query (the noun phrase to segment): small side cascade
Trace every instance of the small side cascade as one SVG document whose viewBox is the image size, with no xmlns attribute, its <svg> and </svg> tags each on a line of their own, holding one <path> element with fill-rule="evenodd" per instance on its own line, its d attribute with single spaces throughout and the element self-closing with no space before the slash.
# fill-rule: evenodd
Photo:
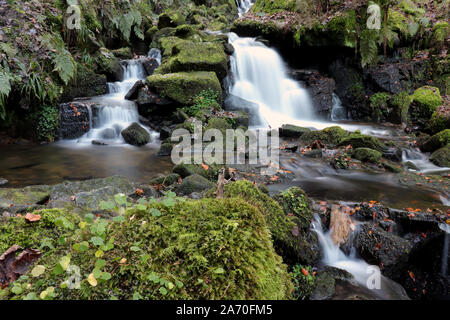
<svg viewBox="0 0 450 320">
<path fill-rule="evenodd" d="M 443 250 L 442 257 L 441 272 L 442 276 L 446 277 L 447 276 L 448 268 L 448 257 L 449 247 L 450 229 L 450 225 L 443 223 L 439 225 L 439 228 L 445 232 Z"/>
<path fill-rule="evenodd" d="M 238 8 L 238 12 L 240 17 L 250 10 L 250 9 L 254 3 L 254 0 L 236 0 L 236 4 Z"/>
<path fill-rule="evenodd" d="M 412 164 L 413 169 L 423 173 L 427 173 L 436 172 L 434 173 L 450 171 L 450 168 L 442 167 L 437 166 L 430 161 L 428 156 L 417 149 L 409 149 L 403 151 L 402 158 L 402 162 L 406 164 Z"/>
<path fill-rule="evenodd" d="M 160 50 L 156 48 L 151 48 L 148 53 L 148 57 L 154 59 L 158 62 L 158 65 L 161 65 L 162 61 L 162 55 Z"/>
<path fill-rule="evenodd" d="M 332 230 L 324 231 L 321 222 L 320 217 L 316 214 L 312 224 L 312 230 L 317 233 L 320 245 L 323 255 L 322 262 L 326 265 L 345 270 L 353 275 L 355 280 L 361 287 L 366 288 L 372 292 L 373 296 L 378 299 L 384 299 L 405 300 L 409 299 L 403 288 L 396 283 L 380 274 L 380 288 L 371 289 L 367 287 L 370 280 L 370 276 L 374 274 L 370 271 L 377 267 L 370 265 L 363 260 L 357 257 L 356 249 L 353 245 L 353 240 L 358 229 L 352 221 L 350 229 L 353 233 L 345 235 L 349 239 L 347 242 L 350 246 L 348 256 L 340 247 L 340 245 L 335 242 L 339 237 L 334 236 Z M 348 224 L 349 220 L 338 218 L 334 220 L 335 224 L 343 223 Z M 337 225 L 332 228 L 345 229 L 349 228 Z"/>
<path fill-rule="evenodd" d="M 333 103 L 331 115 L 331 120 L 334 121 L 339 121 L 348 120 L 348 117 L 347 112 L 340 99 L 337 95 L 333 93 Z"/>
</svg>

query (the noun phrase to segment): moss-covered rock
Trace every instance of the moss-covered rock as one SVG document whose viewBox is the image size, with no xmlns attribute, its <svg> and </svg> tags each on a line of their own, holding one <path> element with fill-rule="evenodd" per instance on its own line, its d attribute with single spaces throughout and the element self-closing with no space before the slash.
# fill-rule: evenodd
<svg viewBox="0 0 450 320">
<path fill-rule="evenodd" d="M 116 57 L 122 60 L 133 59 L 133 54 L 130 47 L 126 47 L 117 49 L 111 51 L 114 55 Z"/>
<path fill-rule="evenodd" d="M 354 132 L 353 131 L 350 135 L 339 142 L 339 146 L 344 146 L 351 145 L 354 149 L 359 148 L 368 148 L 382 152 L 386 147 L 378 138 L 367 135 L 362 134 L 358 131 Z"/>
<path fill-rule="evenodd" d="M 214 164 L 207 166 L 207 169 L 205 170 L 206 167 L 201 166 L 202 165 L 192 164 L 178 164 L 180 165 L 176 165 L 173 169 L 173 172 L 181 176 L 183 179 L 189 176 L 194 174 L 198 174 L 212 181 L 217 181 L 218 175 L 218 171 L 224 166 L 222 165 L 216 165 Z"/>
<path fill-rule="evenodd" d="M 312 131 L 310 129 L 288 124 L 285 124 L 279 129 L 279 133 L 280 137 L 297 138 L 301 137 L 304 133 Z"/>
<path fill-rule="evenodd" d="M 447 145 L 439 149 L 434 152 L 433 153 L 430 158 L 430 161 L 437 165 L 441 167 L 450 167 L 450 144 L 447 144 Z"/>
<path fill-rule="evenodd" d="M 62 102 L 67 102 L 71 101 L 76 98 L 83 97 L 90 97 L 102 95 L 107 93 L 107 79 L 106 75 L 96 73 L 90 69 L 85 66 L 78 64 L 76 77 L 71 80 L 68 85 L 64 87 L 63 93 L 61 99 Z"/>
<path fill-rule="evenodd" d="M 392 109 L 393 109 L 392 116 L 392 121 L 395 123 L 407 123 L 408 121 L 408 113 L 410 106 L 412 102 L 412 97 L 405 91 L 404 91 L 390 97 L 389 104 Z"/>
<path fill-rule="evenodd" d="M 105 48 L 101 48 L 95 58 L 95 61 L 97 65 L 97 69 L 99 73 L 104 74 L 107 76 L 108 81 L 121 81 L 123 77 L 123 70 L 120 63 L 119 59 L 117 59 L 111 51 Z"/>
<path fill-rule="evenodd" d="M 158 19 L 158 29 L 161 29 L 169 27 L 175 27 L 181 25 L 185 23 L 185 19 L 179 12 L 172 10 L 168 10 L 160 15 Z"/>
<path fill-rule="evenodd" d="M 311 264 L 317 261 L 319 257 L 319 252 L 314 250 L 314 241 L 309 242 L 308 240 L 315 240 L 304 237 L 300 229 L 295 220 L 288 215 L 275 200 L 248 181 L 238 181 L 238 182 L 227 184 L 224 189 L 226 197 L 241 197 L 247 202 L 257 207 L 263 213 L 273 237 L 275 247 L 284 260 L 294 263 L 300 263 Z M 300 198 L 299 201 L 294 201 L 292 205 L 299 205 L 299 212 L 302 211 L 301 215 L 305 214 L 305 220 L 298 219 L 297 221 L 306 223 L 307 217 L 307 209 L 301 210 L 302 205 L 307 203 L 307 199 L 302 204 Z"/>
<path fill-rule="evenodd" d="M 0 188 L 0 211 L 14 211 L 25 209 L 36 205 L 43 204 L 49 199 L 50 195 L 50 186 L 30 186 L 21 189 L 7 188 Z"/>
<path fill-rule="evenodd" d="M 313 216 L 313 212 L 311 207 L 311 203 L 306 194 L 301 188 L 297 187 L 291 187 L 275 196 L 274 198 L 280 205 L 283 209 L 286 214 L 293 217 L 293 220 L 301 229 L 306 231 L 309 230 Z"/>
<path fill-rule="evenodd" d="M 222 89 L 219 80 L 214 72 L 205 72 L 187 72 L 173 73 L 161 75 L 152 75 L 147 78 L 147 83 L 151 90 L 155 90 L 158 94 L 164 97 L 167 97 L 182 105 L 192 104 L 195 97 L 203 91 L 208 90 L 212 90 L 218 93 L 221 101 L 222 97 Z"/>
<path fill-rule="evenodd" d="M 254 6 L 252 9 L 253 11 L 258 12 L 272 13 L 286 10 L 287 11 L 295 11 L 296 7 L 296 0 L 256 0 Z"/>
<path fill-rule="evenodd" d="M 214 71 L 221 80 L 226 76 L 228 67 L 227 64 L 227 58 L 222 44 L 209 42 L 197 43 L 190 41 L 180 39 L 169 44 L 165 42 L 165 55 L 169 47 L 171 50 L 171 57 L 160 66 L 156 71 L 156 73 L 162 74 L 186 71 Z"/>
<path fill-rule="evenodd" d="M 429 86 L 425 86 L 416 90 L 413 95 L 413 102 L 419 109 L 423 116 L 425 116 L 429 119 L 436 110 L 438 106 L 442 105 L 443 101 L 440 95 L 439 89 L 435 87 Z"/>
<path fill-rule="evenodd" d="M 444 45 L 450 34 L 450 26 L 448 22 L 446 22 L 442 21 L 437 23 L 433 26 L 432 33 L 432 45 L 438 49 L 441 49 Z"/>
<path fill-rule="evenodd" d="M 438 111 L 434 112 L 429 122 L 428 130 L 431 134 L 435 134 L 446 129 L 450 128 L 450 113 L 442 113 Z"/>
<path fill-rule="evenodd" d="M 319 131 L 315 131 L 305 132 L 301 137 L 301 141 L 308 144 L 316 140 L 320 140 L 323 144 L 334 146 L 340 143 L 343 139 L 349 135 L 347 131 L 337 126 L 333 126 Z"/>
<path fill-rule="evenodd" d="M 80 223 L 78 217 L 62 211 L 39 212 L 42 216 L 40 221 L 29 223 L 19 218 L 10 218 L 0 223 L 0 247 L 2 252 L 14 244 L 18 244 L 25 248 L 40 248 L 43 254 L 37 264 L 45 267 L 44 272 L 35 278 L 28 274 L 3 291 L 2 298 L 23 299 L 106 299 L 282 299 L 290 299 L 293 289 L 287 269 L 273 248 L 264 217 L 258 209 L 239 198 L 218 200 L 206 199 L 199 201 L 183 200 L 171 197 L 171 201 L 154 202 L 138 209 L 129 209 L 120 220 L 95 219 L 91 214 Z M 75 266 L 80 280 L 78 289 L 68 288 L 67 271 Z M 11 290 L 13 286 L 22 290 Z"/>
<path fill-rule="evenodd" d="M 151 185 L 162 185 L 166 187 L 170 186 L 178 182 L 180 178 L 180 177 L 178 174 L 174 173 L 166 176 L 164 176 L 152 179 L 149 183 Z"/>
<path fill-rule="evenodd" d="M 368 148 L 356 148 L 353 152 L 352 157 L 358 160 L 368 162 L 375 163 L 377 163 L 381 160 L 382 154 L 381 152 Z"/>
<path fill-rule="evenodd" d="M 426 141 L 421 147 L 422 150 L 426 152 L 432 152 L 436 150 L 445 146 L 450 143 L 450 129 L 446 129 L 432 136 L 428 139 Z"/>
<path fill-rule="evenodd" d="M 204 177 L 198 174 L 194 174 L 185 178 L 179 186 L 177 186 L 176 190 L 177 194 L 184 195 L 189 195 L 195 192 L 200 193 L 208 190 L 213 188 L 217 185 Z"/>
<path fill-rule="evenodd" d="M 151 142 L 151 137 L 149 133 L 142 127 L 137 123 L 135 122 L 121 132 L 121 134 L 125 141 L 129 144 L 137 146 L 141 146 L 145 145 L 150 142 Z"/>
</svg>

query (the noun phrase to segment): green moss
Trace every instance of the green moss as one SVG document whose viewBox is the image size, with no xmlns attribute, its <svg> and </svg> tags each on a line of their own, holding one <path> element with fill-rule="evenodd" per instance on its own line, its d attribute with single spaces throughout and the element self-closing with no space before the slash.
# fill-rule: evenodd
<svg viewBox="0 0 450 320">
<path fill-rule="evenodd" d="M 413 95 L 413 104 L 414 102 L 425 116 L 431 117 L 432 113 L 435 112 L 438 106 L 442 105 L 443 101 L 440 95 L 439 89 L 435 87 L 429 86 L 425 86 L 416 90 Z"/>
<path fill-rule="evenodd" d="M 62 209 L 50 209 L 48 210 L 41 210 L 33 213 L 40 215 L 41 219 L 35 222 L 28 222 L 22 217 L 16 217 L 4 219 L 0 218 L 0 254 L 4 252 L 13 245 L 16 244 L 23 248 L 39 249 L 46 253 L 53 247 L 56 247 L 58 240 L 62 237 L 70 236 L 73 231 L 62 226 L 59 221 L 62 217 L 75 227 L 80 220 L 78 215 Z"/>
<path fill-rule="evenodd" d="M 252 11 L 256 12 L 273 13 L 283 11 L 294 11 L 296 7 L 296 0 L 257 0 L 254 5 L 252 9 Z"/>
<path fill-rule="evenodd" d="M 422 147 L 422 150 L 428 152 L 432 152 L 436 150 L 445 146 L 450 143 L 450 129 L 446 129 L 432 136 L 426 141 Z"/>
<path fill-rule="evenodd" d="M 185 178 L 189 176 L 194 174 L 198 174 L 212 181 L 217 181 L 218 176 L 218 172 L 223 166 L 224 165 L 219 165 L 213 164 L 209 165 L 207 170 L 205 170 L 205 168 L 200 165 L 194 164 L 178 164 L 180 165 L 176 165 L 173 169 L 173 172 L 179 175 L 183 178 Z"/>
<path fill-rule="evenodd" d="M 120 220 L 111 221 L 89 218 L 74 230 L 66 229 L 62 231 L 54 225 L 46 227 L 45 233 L 40 233 L 42 220 L 28 225 L 11 222 L 0 225 L 9 237 L 5 236 L 0 245 L 6 248 L 17 242 L 36 249 L 44 236 L 65 241 L 55 241 L 53 248 L 43 247 L 44 254 L 37 263 L 46 267 L 45 272 L 38 277 L 18 280 L 14 285 L 22 287 L 22 292 L 15 296 L 8 287 L 7 294 L 9 298 L 39 297 L 49 287 L 54 287 L 53 299 L 180 299 L 184 300 L 235 299 L 290 299 L 293 288 L 287 269 L 273 248 L 264 217 L 258 209 L 239 198 L 225 199 L 207 199 L 195 201 L 172 198 L 170 202 L 153 202 L 139 209 L 129 209 Z M 61 257 L 67 257 L 71 266 L 80 267 L 80 289 L 69 289 L 66 282 L 68 275 L 61 266 Z M 14 233 L 34 235 L 36 241 L 24 242 L 14 237 Z M 89 274 L 96 279 L 94 283 L 87 280 Z"/>
<path fill-rule="evenodd" d="M 307 132 L 302 135 L 300 139 L 307 144 L 319 139 L 322 143 L 329 145 L 336 145 L 346 137 L 350 134 L 345 130 L 336 125 L 332 127 L 326 128 L 320 131 L 313 131 Z"/>
<path fill-rule="evenodd" d="M 388 24 L 390 29 L 396 32 L 404 37 L 408 37 L 409 33 L 409 27 L 408 29 L 409 20 L 407 17 L 400 12 L 392 9 L 390 9 L 389 12 L 388 20 Z"/>
<path fill-rule="evenodd" d="M 191 41 L 177 39 L 173 39 L 161 41 L 164 49 L 164 55 L 167 56 L 169 51 L 171 56 L 156 70 L 156 74 L 162 74 L 186 71 L 214 71 L 220 79 L 224 78 L 226 76 L 228 67 L 227 64 L 227 57 L 220 43 L 195 43 Z"/>
<path fill-rule="evenodd" d="M 305 192 L 301 188 L 297 187 L 291 187 L 274 197 L 278 202 L 283 209 L 286 215 L 290 215 L 293 216 L 293 220 L 298 226 L 304 230 L 308 230 L 310 228 L 311 222 L 313 218 L 313 213 L 310 202 Z"/>
<path fill-rule="evenodd" d="M 160 15 L 158 19 L 158 29 L 161 29 L 169 27 L 175 27 L 181 25 L 185 23 L 185 18 L 178 12 L 174 10 L 168 10 Z"/>
<path fill-rule="evenodd" d="M 364 161 L 373 163 L 377 163 L 381 160 L 382 154 L 381 152 L 372 149 L 366 148 L 356 148 L 353 152 L 352 157 L 361 161 Z"/>
<path fill-rule="evenodd" d="M 385 146 L 378 138 L 367 135 L 362 134 L 358 131 L 352 133 L 347 137 L 340 141 L 339 146 L 344 146 L 351 145 L 354 149 L 359 148 L 368 148 L 379 151 L 383 151 L 385 148 Z"/>
<path fill-rule="evenodd" d="M 177 186 L 176 189 L 177 194 L 185 195 L 189 195 L 195 192 L 197 193 L 201 193 L 202 192 L 207 191 L 216 187 L 216 184 L 210 181 L 206 178 L 198 174 L 194 174 L 185 178 L 180 185 Z"/>
<path fill-rule="evenodd" d="M 308 299 L 312 293 L 315 287 L 316 277 L 313 271 L 311 266 L 294 265 L 292 272 L 294 288 L 294 299 L 301 300 Z"/>
<path fill-rule="evenodd" d="M 37 204 L 41 204 L 47 200 L 50 196 L 50 187 L 38 186 L 31 186 L 20 189 L 8 188 L 0 188 L 0 210 L 8 210 L 13 204 L 13 207 L 22 206 L 27 206 Z"/>
<path fill-rule="evenodd" d="M 220 83 L 215 73 L 213 72 L 181 72 L 179 73 L 175 73 L 160 75 L 152 75 L 147 78 L 147 83 L 151 89 L 155 91 L 162 96 L 167 97 L 182 105 L 192 104 L 194 97 L 201 93 L 202 91 L 211 89 L 217 92 L 221 101 L 222 97 L 222 91 Z"/>
<path fill-rule="evenodd" d="M 175 173 L 174 174 L 170 174 L 166 176 L 161 177 L 150 180 L 149 184 L 152 185 L 162 185 L 167 187 L 172 185 L 178 182 L 180 175 L 179 175 Z"/>
<path fill-rule="evenodd" d="M 370 104 L 372 115 L 372 119 L 376 122 L 383 120 L 384 113 L 386 113 L 390 96 L 388 93 L 376 93 L 370 97 Z"/>
<path fill-rule="evenodd" d="M 447 143 L 447 145 L 437 150 L 431 155 L 430 160 L 432 162 L 437 165 L 441 167 L 450 167 L 450 143 Z"/>
<path fill-rule="evenodd" d="M 433 26 L 432 33 L 433 31 L 432 36 L 433 46 L 438 47 L 436 48 L 441 48 L 444 46 L 446 39 L 448 39 L 450 32 L 450 27 L 448 23 L 449 22 L 438 22 Z"/>
<path fill-rule="evenodd" d="M 114 55 L 116 57 L 122 60 L 131 59 L 133 58 L 133 54 L 131 50 L 131 48 L 127 47 L 125 47 L 123 48 L 116 49 L 111 51 Z"/>
<path fill-rule="evenodd" d="M 449 116 L 445 116 L 436 112 L 434 112 L 429 122 L 429 130 L 431 134 L 434 134 L 444 130 L 448 128 L 450 128 L 450 118 Z"/>
<path fill-rule="evenodd" d="M 408 121 L 408 113 L 410 106 L 412 102 L 412 97 L 405 91 L 404 91 L 390 97 L 389 104 L 393 109 L 393 113 L 395 122 L 407 123 Z"/>
</svg>

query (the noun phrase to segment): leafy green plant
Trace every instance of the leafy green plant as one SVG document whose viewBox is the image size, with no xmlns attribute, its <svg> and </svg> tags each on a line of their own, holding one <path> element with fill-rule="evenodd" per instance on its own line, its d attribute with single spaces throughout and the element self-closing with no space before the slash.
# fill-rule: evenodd
<svg viewBox="0 0 450 320">
<path fill-rule="evenodd" d="M 39 141 L 52 142 L 55 140 L 56 133 L 59 125 L 59 116 L 58 109 L 53 106 L 44 105 L 40 111 L 36 113 L 37 131 Z"/>
<path fill-rule="evenodd" d="M 201 115 L 201 113 L 212 108 L 215 109 L 220 109 L 220 104 L 219 106 L 218 101 L 219 93 L 213 90 L 209 89 L 201 92 L 196 96 L 195 96 L 193 100 L 194 104 L 191 106 L 186 106 L 181 109 L 190 116 L 195 117 Z"/>
<path fill-rule="evenodd" d="M 298 264 L 293 267 L 292 273 L 294 288 L 294 298 L 301 300 L 308 299 L 312 292 L 314 288 L 316 278 L 312 270 L 312 266 L 303 266 Z"/>
</svg>

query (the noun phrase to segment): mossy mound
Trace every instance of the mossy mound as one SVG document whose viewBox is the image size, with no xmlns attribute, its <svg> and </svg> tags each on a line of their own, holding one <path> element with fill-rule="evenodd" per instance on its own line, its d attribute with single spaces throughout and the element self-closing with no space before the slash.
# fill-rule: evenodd
<svg viewBox="0 0 450 320">
<path fill-rule="evenodd" d="M 180 185 L 176 187 L 176 193 L 182 195 L 189 195 L 195 192 L 200 193 L 208 190 L 213 188 L 217 185 L 204 177 L 198 174 L 194 174 L 185 178 Z"/>
<path fill-rule="evenodd" d="M 450 114 L 446 114 L 440 113 L 437 111 L 438 112 L 434 112 L 429 122 L 429 124 L 428 129 L 431 134 L 435 134 L 444 130 L 448 128 L 450 128 Z"/>
<path fill-rule="evenodd" d="M 183 179 L 189 176 L 194 174 L 198 174 L 212 181 L 217 181 L 218 176 L 218 172 L 224 165 L 218 165 L 212 164 L 206 167 L 202 167 L 201 165 L 193 164 L 180 164 L 173 167 L 173 172 L 181 176 Z"/>
<path fill-rule="evenodd" d="M 297 1 L 295 0 L 257 0 L 254 5 L 252 9 L 253 11 L 258 12 L 273 13 L 286 10 L 289 11 L 295 11 Z"/>
<path fill-rule="evenodd" d="M 151 142 L 151 137 L 149 133 L 142 127 L 137 123 L 135 122 L 121 132 L 121 134 L 125 141 L 129 144 L 137 146 L 141 146 L 145 145 L 150 142 Z"/>
<path fill-rule="evenodd" d="M 209 42 L 197 43 L 191 41 L 179 39 L 171 44 L 171 57 L 160 66 L 156 71 L 156 73 L 161 74 L 189 71 L 214 71 L 221 80 L 226 76 L 228 67 L 227 64 L 227 57 L 224 51 L 224 46 L 220 43 Z M 165 49 L 165 55 L 167 50 Z"/>
<path fill-rule="evenodd" d="M 358 131 L 351 133 L 350 135 L 339 142 L 339 146 L 344 146 L 351 145 L 354 149 L 359 148 L 368 148 L 382 152 L 385 148 L 385 146 L 378 138 L 367 135 L 362 134 Z"/>
<path fill-rule="evenodd" d="M 311 263 L 318 258 L 317 253 L 314 253 L 309 242 L 301 236 L 296 220 L 291 218 L 287 213 L 285 213 L 279 204 L 267 194 L 248 181 L 240 181 L 225 185 L 224 192 L 226 197 L 239 197 L 258 208 L 263 213 L 274 241 L 274 245 L 278 253 L 282 256 L 285 261 L 296 263 Z"/>
<path fill-rule="evenodd" d="M 47 201 L 50 196 L 50 187 L 46 186 L 31 186 L 20 189 L 8 188 L 0 188 L 0 211 L 5 211 L 21 209 L 35 205 L 42 204 Z"/>
<path fill-rule="evenodd" d="M 437 165 L 441 167 L 450 167 L 450 144 L 447 144 L 447 145 L 437 150 L 431 155 L 430 160 L 432 162 Z"/>
<path fill-rule="evenodd" d="M 217 200 L 213 199 L 193 201 L 170 197 L 161 202 L 153 202 L 127 211 L 113 221 L 101 219 L 88 214 L 79 224 L 76 217 L 67 216 L 61 211 L 42 212 L 42 220 L 32 223 L 25 223 L 22 218 L 11 218 L 0 224 L 2 240 L 0 246 L 3 250 L 17 243 L 24 247 L 41 248 L 43 255 L 36 264 L 40 271 L 25 275 L 5 289 L 1 298 L 58 300 L 71 299 L 91 300 L 102 299 L 243 299 L 290 299 L 293 288 L 287 269 L 273 248 L 265 219 L 258 209 L 239 198 Z M 69 223 L 53 222 L 64 216 Z M 68 279 L 73 274 L 74 281 Z"/>
<path fill-rule="evenodd" d="M 381 160 L 382 154 L 381 152 L 368 148 L 356 148 L 353 152 L 352 157 L 358 160 L 368 162 L 375 163 L 377 163 Z"/>
<path fill-rule="evenodd" d="M 179 13 L 173 10 L 168 10 L 160 15 L 158 19 L 158 29 L 161 29 L 169 27 L 175 27 L 181 25 L 185 23 L 185 18 Z"/>
<path fill-rule="evenodd" d="M 284 124 L 279 130 L 279 133 L 280 137 L 294 138 L 298 138 L 302 136 L 304 134 L 311 131 L 310 129 L 288 124 Z"/>
<path fill-rule="evenodd" d="M 436 110 L 438 106 L 442 105 L 443 101 L 438 88 L 430 86 L 425 86 L 416 90 L 413 95 L 413 102 L 419 109 L 422 115 L 429 119 Z"/>
<path fill-rule="evenodd" d="M 205 90 L 212 90 L 218 93 L 220 101 L 222 98 L 222 89 L 219 80 L 214 72 L 206 72 L 202 71 L 200 72 L 187 72 L 173 73 L 161 75 L 152 75 L 147 78 L 147 83 L 151 90 L 155 90 L 161 96 L 169 98 L 182 105 L 192 104 L 195 97 Z"/>
<path fill-rule="evenodd" d="M 305 192 L 301 188 L 297 187 L 292 187 L 277 195 L 273 198 L 280 204 L 284 211 L 288 215 L 292 215 L 295 222 L 301 229 L 306 230 L 310 229 L 311 222 L 313 218 L 313 213 L 310 202 Z"/>
<path fill-rule="evenodd" d="M 425 142 L 421 148 L 423 151 L 428 152 L 432 152 L 436 150 L 445 146 L 450 143 L 450 129 L 446 129 L 432 136 Z"/>
<path fill-rule="evenodd" d="M 301 137 L 301 141 L 308 144 L 316 140 L 320 140 L 323 144 L 335 146 L 340 143 L 343 139 L 349 135 L 347 131 L 338 126 L 333 126 L 319 131 L 315 131 L 305 132 Z"/>
</svg>

